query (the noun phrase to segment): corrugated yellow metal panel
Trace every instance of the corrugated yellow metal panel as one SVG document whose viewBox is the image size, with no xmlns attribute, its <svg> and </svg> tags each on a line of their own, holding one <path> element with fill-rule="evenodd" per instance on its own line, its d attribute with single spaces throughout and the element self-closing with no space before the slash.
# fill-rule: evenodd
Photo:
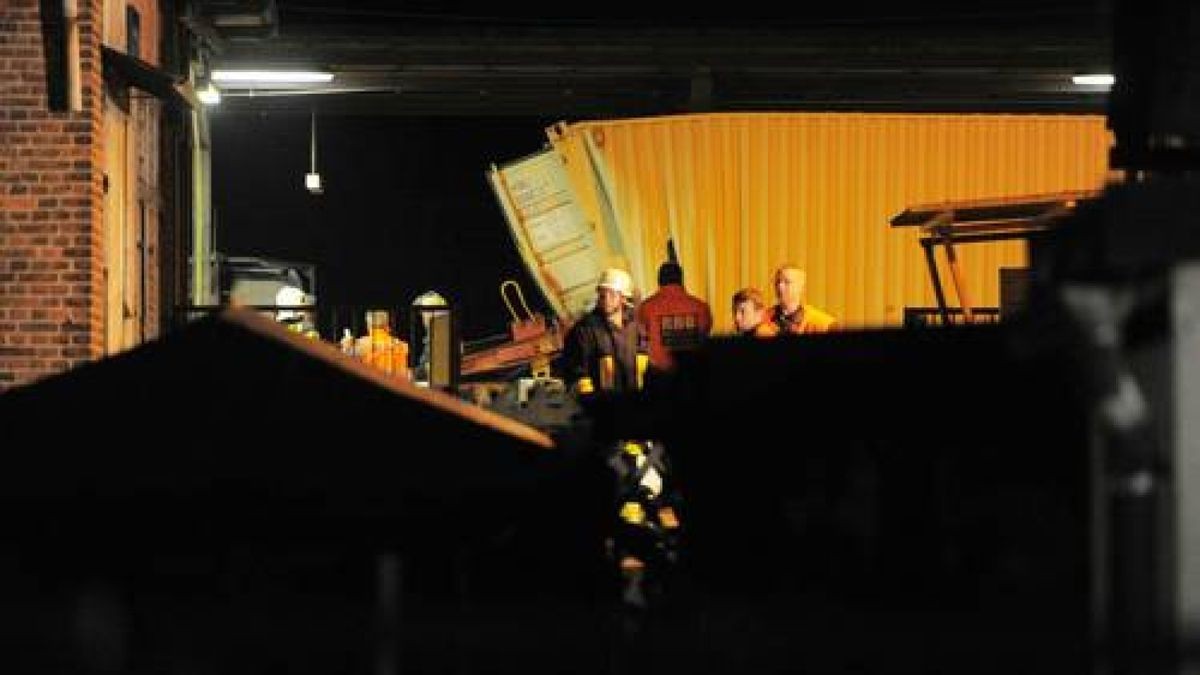
<svg viewBox="0 0 1200 675">
<path fill-rule="evenodd" d="M 593 196 L 582 200 L 598 222 L 607 219 L 620 238 L 620 253 L 643 291 L 652 291 L 657 267 L 665 258 L 667 238 L 674 238 L 689 288 L 712 303 L 718 330 L 730 330 L 729 299 L 740 286 L 758 286 L 770 296 L 770 274 L 777 265 L 790 260 L 809 271 L 809 300 L 838 316 L 846 326 L 897 325 L 906 306 L 932 306 L 935 301 L 916 230 L 890 228 L 890 218 L 913 204 L 1098 189 L 1105 181 L 1110 140 L 1103 116 L 804 113 L 752 114 L 693 115 L 559 125 L 551 139 L 570 164 L 580 195 L 595 195 L 602 184 L 612 211 L 601 213 Z M 959 250 L 973 302 L 978 306 L 998 306 L 998 269 L 1026 264 L 1024 245 L 1018 241 L 961 246 Z"/>
</svg>

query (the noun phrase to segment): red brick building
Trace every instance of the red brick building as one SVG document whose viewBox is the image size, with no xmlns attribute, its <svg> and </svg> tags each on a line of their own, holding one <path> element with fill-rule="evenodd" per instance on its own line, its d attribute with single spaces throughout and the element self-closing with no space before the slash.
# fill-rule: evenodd
<svg viewBox="0 0 1200 675">
<path fill-rule="evenodd" d="M 173 308 L 184 302 L 188 237 L 181 235 L 191 227 L 189 174 L 192 162 L 187 130 L 194 114 L 186 106 L 191 57 L 177 58 L 193 40 L 181 31 L 163 31 L 162 26 L 174 26 L 175 3 L 156 0 L 7 0 L 0 7 L 0 392 L 129 348 L 155 337 L 174 319 Z"/>
</svg>

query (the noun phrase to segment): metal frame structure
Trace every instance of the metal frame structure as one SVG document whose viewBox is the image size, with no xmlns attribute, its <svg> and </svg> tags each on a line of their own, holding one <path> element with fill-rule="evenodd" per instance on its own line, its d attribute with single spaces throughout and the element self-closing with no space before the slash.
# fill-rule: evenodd
<svg viewBox="0 0 1200 675">
<path fill-rule="evenodd" d="M 1057 219 L 1072 211 L 1079 201 L 1095 198 L 1100 193 L 1093 191 L 1069 191 L 1063 192 L 993 199 L 946 202 L 911 206 L 889 220 L 892 227 L 921 227 L 920 244 L 924 252 L 943 325 L 951 325 L 952 319 L 940 274 L 937 267 L 936 246 L 943 246 L 964 323 L 974 323 L 976 312 L 956 250 L 955 245 L 1018 239 L 1029 239 L 1049 229 Z"/>
</svg>

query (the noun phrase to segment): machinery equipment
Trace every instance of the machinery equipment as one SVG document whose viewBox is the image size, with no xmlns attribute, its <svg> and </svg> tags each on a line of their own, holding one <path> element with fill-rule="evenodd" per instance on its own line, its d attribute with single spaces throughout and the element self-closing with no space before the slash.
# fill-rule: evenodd
<svg viewBox="0 0 1200 675">
<path fill-rule="evenodd" d="M 505 280 L 500 286 L 500 294 L 512 318 L 509 327 L 509 339 L 501 344 L 465 353 L 462 358 L 462 376 L 467 377 L 509 369 L 528 364 L 533 378 L 542 379 L 550 377 L 550 360 L 563 349 L 563 332 L 557 322 L 552 319 L 548 324 L 544 317 L 534 315 L 528 306 L 519 285 L 514 280 Z M 505 290 L 511 288 L 525 314 L 519 315 Z"/>
</svg>

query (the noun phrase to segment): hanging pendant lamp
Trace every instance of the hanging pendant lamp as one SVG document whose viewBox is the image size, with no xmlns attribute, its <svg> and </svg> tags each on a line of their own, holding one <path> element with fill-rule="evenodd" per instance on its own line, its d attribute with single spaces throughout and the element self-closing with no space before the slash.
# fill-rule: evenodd
<svg viewBox="0 0 1200 675">
<path fill-rule="evenodd" d="M 310 139 L 310 170 L 305 176 L 305 187 L 312 195 L 320 195 L 323 191 L 321 177 L 316 168 L 316 133 L 315 110 L 311 114 Z"/>
</svg>

